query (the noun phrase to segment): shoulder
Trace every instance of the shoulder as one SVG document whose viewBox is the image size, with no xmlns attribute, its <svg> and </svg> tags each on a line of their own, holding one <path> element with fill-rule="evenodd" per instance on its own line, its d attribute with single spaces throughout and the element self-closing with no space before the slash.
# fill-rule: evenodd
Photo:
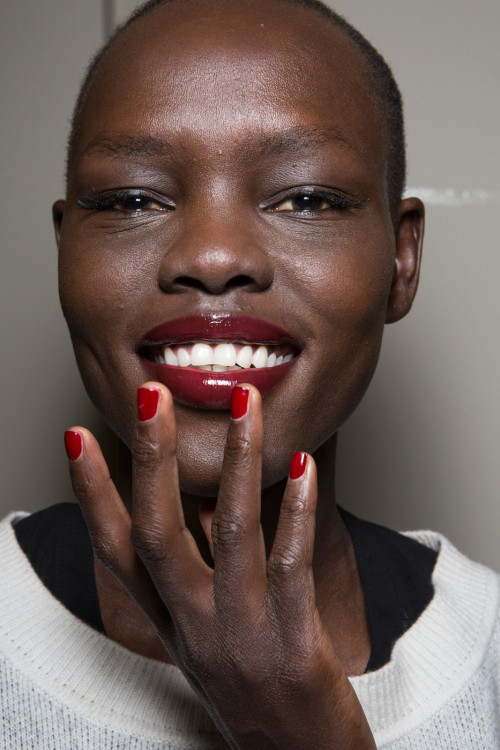
<svg viewBox="0 0 500 750">
<path fill-rule="evenodd" d="M 351 680 L 375 733 L 378 746 L 391 748 L 445 746 L 459 747 L 463 750 L 480 746 L 497 746 L 496 725 L 500 654 L 500 580 L 496 573 L 464 556 L 443 536 L 434 532 L 423 531 L 406 534 L 438 553 L 432 577 L 434 596 L 420 617 L 395 645 L 390 662 L 377 672 Z M 479 715 L 483 724 L 480 742 L 470 729 L 478 720 Z M 410 744 L 410 739 L 418 735 L 426 739 L 426 744 Z M 483 743 L 490 731 L 493 744 Z M 447 732 L 446 746 L 443 731 Z"/>
</svg>

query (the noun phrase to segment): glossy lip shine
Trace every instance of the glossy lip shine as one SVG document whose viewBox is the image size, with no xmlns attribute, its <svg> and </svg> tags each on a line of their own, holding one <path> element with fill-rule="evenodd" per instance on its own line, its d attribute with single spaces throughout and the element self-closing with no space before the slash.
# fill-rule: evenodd
<svg viewBox="0 0 500 750">
<path fill-rule="evenodd" d="M 232 387 L 244 383 L 250 383 L 257 387 L 263 397 L 284 379 L 296 362 L 296 357 L 290 361 L 274 367 L 255 368 L 230 371 L 220 373 L 158 363 L 141 356 L 141 362 L 150 378 L 167 386 L 177 401 L 190 406 L 207 409 L 230 409 Z M 225 314 L 190 316 L 169 321 L 154 328 L 145 335 L 139 348 L 142 353 L 145 348 L 187 343 L 194 341 L 228 341 L 255 344 L 277 345 L 289 342 L 295 349 L 299 350 L 298 342 L 291 334 L 267 321 L 246 316 Z"/>
</svg>

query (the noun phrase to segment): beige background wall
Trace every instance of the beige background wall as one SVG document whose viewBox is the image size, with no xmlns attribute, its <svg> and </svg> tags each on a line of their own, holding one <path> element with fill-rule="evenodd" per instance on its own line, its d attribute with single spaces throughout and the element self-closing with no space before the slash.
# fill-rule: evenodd
<svg viewBox="0 0 500 750">
<path fill-rule="evenodd" d="M 500 569 L 500 519 L 498 453 L 500 412 L 498 395 L 499 357 L 498 345 L 500 253 L 498 238 L 500 203 L 498 133 L 499 129 L 500 5 L 497 0 L 440 0 L 418 4 L 410 0 L 341 0 L 333 5 L 362 30 L 390 61 L 405 95 L 409 149 L 409 183 L 428 197 L 427 239 L 419 299 L 409 319 L 387 329 L 385 346 L 373 387 L 342 435 L 339 495 L 344 505 L 367 517 L 398 528 L 429 527 L 443 531 L 469 555 Z M 100 431 L 99 423 L 81 388 L 57 300 L 55 251 L 50 220 L 50 203 L 62 194 L 64 144 L 73 98 L 88 58 L 104 39 L 104 27 L 120 0 L 104 9 L 100 0 L 20 0 L 2 3 L 0 14 L 2 215 L 0 255 L 1 373 L 1 513 L 20 508 L 30 510 L 71 498 L 62 441 L 63 428 L 78 421 Z"/>
</svg>

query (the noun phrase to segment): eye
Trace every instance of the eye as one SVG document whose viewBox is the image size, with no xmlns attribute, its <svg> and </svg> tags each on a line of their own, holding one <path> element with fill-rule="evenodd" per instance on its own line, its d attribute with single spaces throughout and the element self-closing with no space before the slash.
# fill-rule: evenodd
<svg viewBox="0 0 500 750">
<path fill-rule="evenodd" d="M 157 201 L 146 195 L 128 193 L 121 196 L 117 196 L 116 200 L 108 207 L 125 212 L 132 212 L 148 210 L 164 210 L 165 207 L 163 206 Z"/>
<path fill-rule="evenodd" d="M 282 199 L 275 202 L 267 207 L 267 210 L 279 213 L 288 213 L 296 215 L 308 216 L 312 216 L 324 213 L 330 211 L 340 211 L 358 207 L 361 203 L 361 201 L 349 198 L 341 194 L 313 188 L 304 188 L 284 196 Z"/>
<path fill-rule="evenodd" d="M 141 191 L 126 190 L 100 194 L 93 191 L 79 199 L 76 203 L 83 209 L 102 212 L 107 211 L 128 214 L 136 214 L 154 211 L 164 211 L 173 210 L 174 206 L 164 198 L 161 200 Z"/>
<path fill-rule="evenodd" d="M 273 207 L 275 211 L 308 212 L 315 212 L 330 209 L 332 204 L 319 195 L 312 195 L 304 194 L 291 197 L 281 202 Z"/>
</svg>

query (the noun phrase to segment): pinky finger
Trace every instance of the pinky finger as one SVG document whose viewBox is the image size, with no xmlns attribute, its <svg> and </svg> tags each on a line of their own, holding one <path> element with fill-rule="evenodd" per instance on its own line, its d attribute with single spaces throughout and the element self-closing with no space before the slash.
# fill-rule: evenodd
<svg viewBox="0 0 500 750">
<path fill-rule="evenodd" d="M 269 583 L 278 599 L 284 604 L 297 608 L 298 602 L 305 602 L 314 596 L 314 586 L 312 572 L 315 532 L 315 515 L 317 496 L 317 482 L 315 462 L 310 455 L 297 451 L 292 458 L 289 477 L 282 502 L 276 534 L 267 565 Z"/>
<path fill-rule="evenodd" d="M 106 463 L 97 442 L 92 434 L 83 427 L 75 427 L 65 433 L 65 445 L 70 463 L 70 472 L 73 489 L 87 524 L 96 556 L 104 566 L 116 575 L 127 572 L 130 542 L 130 517 L 113 483 Z"/>
<path fill-rule="evenodd" d="M 70 464 L 70 473 L 74 492 L 86 521 L 95 555 L 105 568 L 113 574 L 143 609 L 155 626 L 165 628 L 165 611 L 160 598 L 144 566 L 135 551 L 130 539 L 131 523 L 130 516 L 111 478 L 108 468 L 96 439 L 89 431 L 81 427 L 75 427 L 65 433 L 65 445 Z"/>
</svg>

